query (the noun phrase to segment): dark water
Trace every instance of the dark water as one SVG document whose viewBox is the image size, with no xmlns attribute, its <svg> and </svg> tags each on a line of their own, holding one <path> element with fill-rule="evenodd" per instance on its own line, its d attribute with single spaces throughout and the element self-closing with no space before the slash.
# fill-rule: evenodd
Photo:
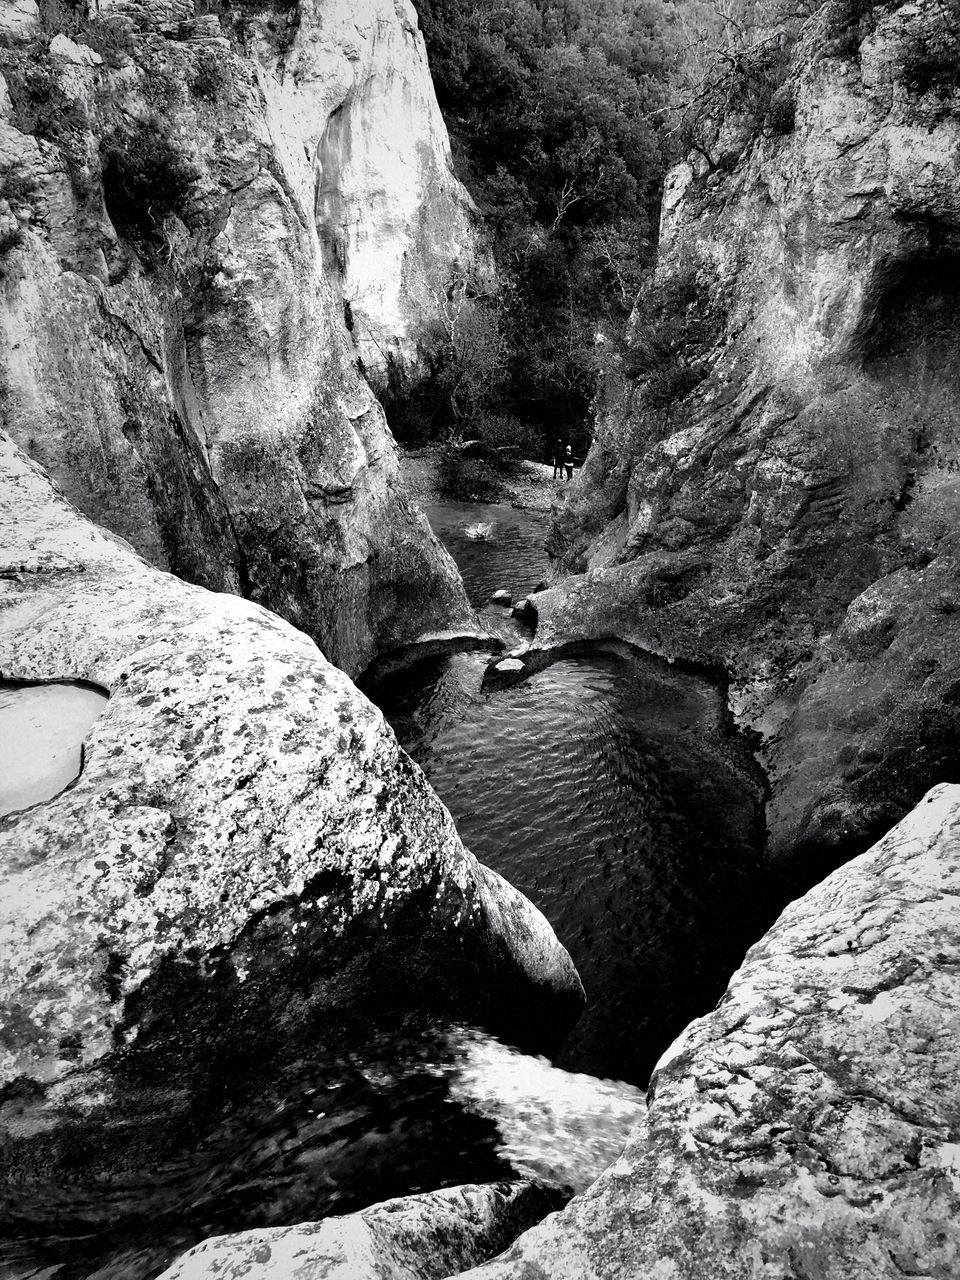
<svg viewBox="0 0 960 1280">
<path fill-rule="evenodd" d="M 424 506 L 432 527 L 456 560 L 473 604 L 478 608 L 484 606 L 494 591 L 504 589 L 511 591 L 515 600 L 530 591 L 549 576 L 549 561 L 544 544 L 550 525 L 547 514 L 492 504 L 473 504 L 449 502 Z M 470 539 L 467 530 L 478 525 L 490 526 L 489 540 Z"/>
<path fill-rule="evenodd" d="M 581 1188 L 615 1157 L 643 1103 L 636 1088 L 597 1081 L 597 1074 L 644 1083 L 655 1059 L 688 1020 L 712 1007 L 750 942 L 762 934 L 772 910 L 770 893 L 756 866 L 757 790 L 747 762 L 718 729 L 718 698 L 706 684 L 618 651 L 563 660 L 515 689 L 481 693 L 484 656 L 475 653 L 422 661 L 383 682 L 375 692 L 405 743 L 453 812 L 468 847 L 537 901 L 575 958 L 590 997 L 590 1007 L 557 1058 L 564 1071 L 519 1054 L 473 1028 L 416 1026 L 401 1017 L 294 1064 L 242 1104 L 198 1118 L 176 1152 L 120 1176 L 45 1178 L 41 1168 L 0 1190 L 0 1280 L 149 1280 L 189 1245 L 212 1234 L 298 1222 L 358 1209 L 389 1196 L 523 1173 Z M 545 517 L 502 508 L 446 505 L 428 513 L 454 554 L 478 606 L 500 587 L 522 596 L 546 576 Z M 484 606 L 484 619 L 508 640 L 528 633 L 501 608 Z M 475 522 L 492 524 L 489 541 L 471 541 L 464 529 Z"/>
<path fill-rule="evenodd" d="M 326 1049 L 320 1058 L 292 1063 L 252 1104 L 224 1112 L 176 1158 L 151 1162 L 126 1175 L 46 1181 L 41 1173 L 0 1188 L 0 1280 L 149 1280 L 194 1243 L 216 1234 L 285 1225 L 358 1210 L 383 1199 L 457 1184 L 536 1175 L 581 1190 L 615 1158 L 643 1106 L 639 1092 L 552 1069 L 544 1060 L 528 1057 L 471 1028 L 410 1025 L 408 1021 Z"/>
<path fill-rule="evenodd" d="M 589 1007 L 556 1060 L 565 1068 L 644 1084 L 657 1057 L 688 1021 L 712 1008 L 749 945 L 765 930 L 780 902 L 760 867 L 761 785 L 742 749 L 722 732 L 719 696 L 706 682 L 622 651 L 565 659 L 511 689 L 481 691 L 486 654 L 461 654 L 422 661 L 382 681 L 372 694 L 449 809 L 465 842 L 478 858 L 508 878 L 540 907 L 573 957 L 588 993 Z M 544 574 L 543 518 L 495 508 L 442 504 L 427 509 L 432 523 L 457 560 L 475 605 L 483 603 L 496 586 L 523 595 Z M 464 522 L 492 521 L 491 540 L 477 544 L 463 537 Z"/>
</svg>

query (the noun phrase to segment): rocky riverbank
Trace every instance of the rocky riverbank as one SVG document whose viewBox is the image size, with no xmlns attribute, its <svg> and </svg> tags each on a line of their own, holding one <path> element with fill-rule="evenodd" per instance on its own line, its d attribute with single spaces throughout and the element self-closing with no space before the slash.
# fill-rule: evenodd
<svg viewBox="0 0 960 1280">
<path fill-rule="evenodd" d="M 564 491 L 564 482 L 552 480 L 553 470 L 549 465 L 529 460 L 522 460 L 502 477 L 503 494 L 500 501 L 509 506 L 539 512 L 549 512 L 555 508 Z M 409 498 L 422 506 L 442 499 L 436 489 L 437 448 L 428 448 L 401 453 L 401 474 L 403 489 Z"/>
<path fill-rule="evenodd" d="M 622 1155 L 585 1194 L 522 1237 L 501 1259 L 466 1274 L 481 1280 L 629 1280 L 639 1276 L 734 1280 L 900 1280 L 905 1274 L 948 1280 L 960 1271 L 960 1075 L 957 1058 L 960 1041 L 960 961 L 955 906 L 960 887 L 960 787 L 937 788 L 876 847 L 844 867 L 786 910 L 766 936 L 751 949 L 715 1012 L 693 1023 L 663 1057 L 650 1084 L 647 1117 L 634 1131 Z"/>
<path fill-rule="evenodd" d="M 723 164 L 682 164 L 666 187 L 657 278 L 634 318 L 633 336 L 612 368 L 592 450 L 556 520 L 552 543 L 560 574 L 552 590 L 537 600 L 543 644 L 614 634 L 660 653 L 726 671 L 739 721 L 757 731 L 773 794 L 768 815 L 771 853 L 819 868 L 865 848 L 938 781 L 955 776 L 960 749 L 955 673 L 960 647 L 957 601 L 957 385 L 960 114 L 950 93 L 907 77 L 907 54 L 943 20 L 937 4 L 876 4 L 856 22 L 841 5 L 823 5 L 805 27 L 783 90 L 796 109 L 777 133 L 738 117 L 718 142 Z M 664 397 L 662 376 L 645 375 L 637 350 L 659 323 L 678 335 L 674 391 Z"/>
</svg>

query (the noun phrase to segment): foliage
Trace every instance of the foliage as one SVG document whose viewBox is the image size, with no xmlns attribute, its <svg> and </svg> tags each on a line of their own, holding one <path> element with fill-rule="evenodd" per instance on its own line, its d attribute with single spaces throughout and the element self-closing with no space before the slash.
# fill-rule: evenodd
<svg viewBox="0 0 960 1280">
<path fill-rule="evenodd" d="M 122 66 L 133 53 L 135 46 L 132 23 L 128 17 L 107 13 L 93 18 L 86 26 L 82 33 L 82 42 L 91 48 L 101 56 L 108 67 L 115 68 Z"/>
<path fill-rule="evenodd" d="M 960 0 L 939 0 L 934 14 L 929 15 L 920 23 L 912 25 L 905 36 L 901 50 L 901 77 L 909 92 L 919 97 L 931 92 L 943 97 L 960 88 Z"/>
<path fill-rule="evenodd" d="M 650 279 L 641 292 L 622 356 L 622 368 L 626 376 L 642 383 L 646 399 L 653 407 L 666 409 L 689 394 L 707 376 L 709 355 L 723 334 L 727 318 L 725 301 L 710 270 L 704 264 L 692 262 L 661 280 Z"/>
<path fill-rule="evenodd" d="M 496 314 L 499 346 L 495 394 L 485 393 L 482 409 L 569 434 L 582 448 L 595 374 L 593 347 L 598 325 L 620 326 L 628 315 L 636 282 L 649 259 L 657 223 L 660 185 L 666 162 L 659 111 L 665 104 L 671 64 L 661 5 L 653 0 L 497 0 L 417 0 L 438 97 L 451 133 L 458 172 L 479 204 L 490 234 L 503 292 Z M 461 397 L 462 413 L 472 389 L 465 383 Z"/>
<path fill-rule="evenodd" d="M 89 122 L 83 105 L 67 95 L 49 65 L 39 59 L 35 60 L 20 59 L 17 64 L 3 69 L 14 112 L 14 122 L 19 130 L 52 142 L 63 143 L 69 135 L 87 129 Z"/>
<path fill-rule="evenodd" d="M 87 7 L 86 0 L 39 0 L 38 6 L 40 22 L 44 30 L 51 34 L 62 33 L 70 37 L 77 35 L 83 28 L 87 17 Z"/>
<path fill-rule="evenodd" d="M 210 50 L 204 50 L 198 56 L 196 69 L 191 82 L 191 90 L 194 96 L 202 101 L 215 102 L 227 95 L 232 83 L 228 64 Z"/>
<path fill-rule="evenodd" d="M 789 26 L 756 30 L 732 21 L 722 40 L 715 47 L 712 58 L 707 60 L 698 79 L 689 85 L 677 111 L 676 135 L 682 153 L 698 152 L 710 170 L 734 164 L 747 142 L 765 132 L 776 136 L 790 133 L 794 129 L 796 104 L 794 87 L 788 82 L 792 46 Z M 798 10 L 794 22 L 799 23 L 802 14 Z"/>
<path fill-rule="evenodd" d="M 25 206 L 31 205 L 37 194 L 37 184 L 33 175 L 13 166 L 10 166 L 0 172 L 0 258 L 6 255 L 9 251 L 23 243 L 24 235 L 20 222 Z"/>
<path fill-rule="evenodd" d="M 0 200 L 6 200 L 12 208 L 23 205 L 28 205 L 32 203 L 38 192 L 37 182 L 33 175 L 11 165 L 0 172 Z"/>
<path fill-rule="evenodd" d="M 120 234 L 146 247 L 162 239 L 163 223 L 170 216 L 185 214 L 197 173 L 167 134 L 162 120 L 156 115 L 113 133 L 101 146 L 104 198 L 108 214 Z"/>
<path fill-rule="evenodd" d="M 456 442 L 451 441 L 443 445 L 439 451 L 435 483 L 438 495 L 445 499 L 459 501 L 492 502 L 499 500 L 503 491 L 501 478 L 496 469 L 488 460 L 467 456 Z"/>
</svg>

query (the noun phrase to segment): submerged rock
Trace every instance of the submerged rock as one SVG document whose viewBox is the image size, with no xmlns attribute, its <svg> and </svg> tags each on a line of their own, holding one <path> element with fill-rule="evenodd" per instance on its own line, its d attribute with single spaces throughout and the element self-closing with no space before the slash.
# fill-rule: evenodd
<svg viewBox="0 0 960 1280">
<path fill-rule="evenodd" d="M 260 1280 L 390 1280 L 442 1280 L 501 1252 L 519 1233 L 565 1202 L 562 1192 L 533 1183 L 506 1183 L 498 1185 L 462 1187 L 387 1201 L 353 1215 L 294 1226 L 212 1238 L 193 1249 L 161 1275 L 160 1280 L 240 1280 L 255 1276 Z"/>
<path fill-rule="evenodd" d="M 370 0 L 359 7 L 342 0 L 221 8 L 196 17 L 192 0 L 74 6 L 50 41 L 57 13 L 44 11 L 46 42 L 30 41 L 37 7 L 23 0 L 5 20 L 4 88 L 0 95 L 0 162 L 15 200 L 0 202 L 3 425 L 85 514 L 124 538 L 153 563 L 197 584 L 254 598 L 313 636 L 329 659 L 352 673 L 423 632 L 468 628 L 474 619 L 453 562 L 402 493 L 395 447 L 378 404 L 359 371 L 349 324 L 364 331 L 363 353 L 409 351 L 408 331 L 428 318 L 435 282 L 474 262 L 471 204 L 449 168 L 449 151 L 410 0 Z M 40 117 L 64 121 L 41 136 L 32 131 Z"/>
<path fill-rule="evenodd" d="M 960 1273 L 960 1132 L 960 947 L 955 906 L 960 887 L 960 786 L 939 786 L 881 842 L 793 904 L 748 955 L 716 1011 L 692 1024 L 661 1059 L 650 1084 L 648 1112 L 619 1158 L 586 1193 L 522 1237 L 503 1257 L 468 1274 L 479 1280 L 626 1280 L 643 1277 L 805 1280 L 899 1280 L 905 1274 L 948 1280 Z"/>
<path fill-rule="evenodd" d="M 508 657 L 494 664 L 494 670 L 498 673 L 506 675 L 510 675 L 522 672 L 525 668 L 522 660 L 516 658 Z"/>
<path fill-rule="evenodd" d="M 491 603 L 499 604 L 508 607 L 511 605 L 512 601 L 511 593 L 505 590 L 497 590 L 490 597 Z"/>
<path fill-rule="evenodd" d="M 67 678 L 95 683 L 111 695 L 85 741 L 84 769 L 73 787 L 46 803 L 0 820 L 0 1008 L 5 1031 L 0 1047 L 0 1165 L 8 1175 L 39 1168 L 104 1171 L 171 1152 L 186 1129 L 196 1138 L 234 1088 L 256 1090 L 258 1079 L 307 1051 L 316 1057 L 332 1027 L 389 1010 L 428 1008 L 545 1043 L 562 1034 L 583 1003 L 576 971 L 545 919 L 523 896 L 465 852 L 448 815 L 375 709 L 302 633 L 255 604 L 187 585 L 150 567 L 118 540 L 97 530 L 57 495 L 41 472 L 3 439 L 0 511 L 0 671 L 19 680 Z"/>
<path fill-rule="evenodd" d="M 960 370 L 960 117 L 955 94 L 908 76 L 906 51 L 958 36 L 957 19 L 931 0 L 914 4 L 847 6 L 823 3 L 803 31 L 782 94 L 796 103 L 795 126 L 776 132 L 755 119 L 717 172 L 684 164 L 672 176 L 666 192 L 656 281 L 636 318 L 639 336 L 660 322 L 682 334 L 683 358 L 645 369 L 641 340 L 614 374 L 588 459 L 557 517 L 552 543 L 566 577 L 537 599 L 540 643 L 616 634 L 656 652 L 727 670 L 738 720 L 761 733 L 772 788 L 771 847 L 777 855 L 837 859 L 863 849 L 944 776 L 953 776 L 960 753 L 960 719 L 952 675 L 960 655 L 960 621 L 940 602 L 960 569 L 957 471 Z"/>
</svg>

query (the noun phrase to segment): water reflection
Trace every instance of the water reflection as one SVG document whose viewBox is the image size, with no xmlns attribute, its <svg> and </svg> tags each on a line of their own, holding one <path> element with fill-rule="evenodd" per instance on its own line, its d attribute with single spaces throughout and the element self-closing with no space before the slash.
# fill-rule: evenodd
<svg viewBox="0 0 960 1280">
<path fill-rule="evenodd" d="M 0 682 L 0 817 L 52 798 L 77 777 L 81 769 L 83 739 L 107 702 L 107 692 L 86 685 L 64 682 L 40 683 Z"/>
<path fill-rule="evenodd" d="M 624 652 L 599 653 L 558 662 L 519 686 L 487 692 L 480 690 L 486 654 L 459 654 L 421 661 L 385 679 L 370 692 L 453 815 L 464 841 L 479 859 L 502 874 L 538 904 L 573 957 L 587 990 L 589 1006 L 556 1061 L 571 1070 L 645 1083 L 655 1060 L 687 1022 L 712 1008 L 749 945 L 761 935 L 789 895 L 761 864 L 763 784 L 747 754 L 724 730 L 720 695 L 705 682 Z M 424 509 L 458 564 L 474 604 L 482 605 L 498 587 L 523 596 L 547 575 L 546 516 L 495 506 L 439 502 Z M 463 531 L 477 521 L 492 525 L 491 539 L 478 546 Z M 501 609 L 486 607 L 482 616 L 501 628 L 513 626 Z"/>
</svg>

